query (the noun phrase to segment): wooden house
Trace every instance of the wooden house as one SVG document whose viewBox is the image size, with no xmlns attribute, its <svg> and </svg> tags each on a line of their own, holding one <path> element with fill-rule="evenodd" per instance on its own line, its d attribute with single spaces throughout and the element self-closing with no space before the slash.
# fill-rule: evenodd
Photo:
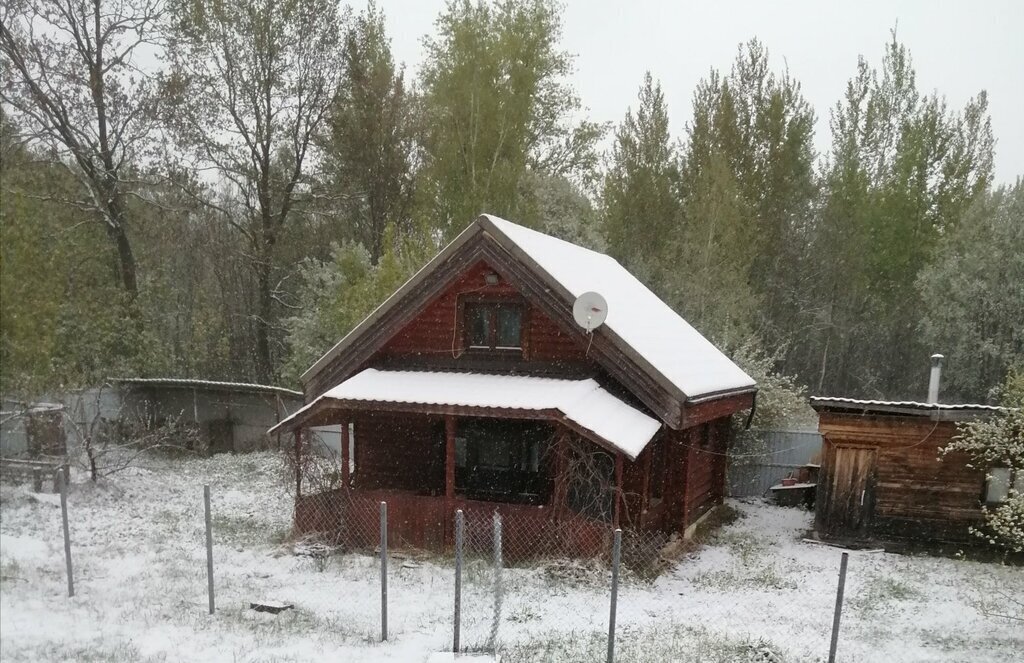
<svg viewBox="0 0 1024 663">
<path fill-rule="evenodd" d="M 966 454 L 941 452 L 957 432 L 957 423 L 993 414 L 997 407 L 982 405 L 882 401 L 814 397 L 810 403 L 819 415 L 819 429 L 823 437 L 822 462 L 816 501 L 815 530 L 822 539 L 838 541 L 874 540 L 884 542 L 910 541 L 929 544 L 968 543 L 975 539 L 968 530 L 982 520 L 982 506 L 1006 499 L 1010 476 L 999 468 L 971 468 Z"/>
<path fill-rule="evenodd" d="M 323 426 L 341 430 L 340 486 L 326 494 L 302 495 L 302 476 L 298 475 L 295 520 L 299 532 L 333 529 L 374 532 L 377 501 L 388 502 L 391 539 L 397 544 L 439 549 L 451 542 L 454 510 L 489 517 L 496 510 L 505 517 L 506 539 L 552 544 L 582 553 L 606 540 L 612 526 L 683 533 L 722 499 L 731 414 L 753 408 L 756 383 L 611 257 L 488 215 L 482 215 L 303 375 L 306 405 L 271 430 L 293 432 L 297 449 L 303 436 Z M 607 303 L 607 320 L 589 333 L 573 320 L 573 302 L 588 290 L 602 294 Z"/>
</svg>

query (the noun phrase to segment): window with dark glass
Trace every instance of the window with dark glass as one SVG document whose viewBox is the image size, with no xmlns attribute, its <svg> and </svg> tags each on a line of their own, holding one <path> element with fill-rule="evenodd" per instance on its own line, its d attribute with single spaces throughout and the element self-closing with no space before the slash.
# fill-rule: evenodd
<svg viewBox="0 0 1024 663">
<path fill-rule="evenodd" d="M 543 504 L 550 498 L 551 481 L 543 470 L 541 460 L 544 455 L 550 433 L 546 425 L 535 422 L 488 419 L 461 419 L 455 443 L 456 459 L 455 488 L 457 493 L 470 499 L 505 501 Z"/>
<path fill-rule="evenodd" d="M 484 350 L 519 350 L 522 346 L 522 323 L 523 313 L 521 305 L 509 303 L 467 303 L 464 312 L 466 345 L 471 349 Z"/>
</svg>

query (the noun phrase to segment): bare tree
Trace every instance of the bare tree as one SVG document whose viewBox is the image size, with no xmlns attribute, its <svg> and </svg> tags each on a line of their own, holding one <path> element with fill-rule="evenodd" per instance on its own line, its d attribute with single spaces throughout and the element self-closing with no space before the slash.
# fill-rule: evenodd
<svg viewBox="0 0 1024 663">
<path fill-rule="evenodd" d="M 72 435 L 72 441 L 79 449 L 78 464 L 89 472 L 90 479 L 94 482 L 132 466 L 146 452 L 161 448 L 194 449 L 199 439 L 197 431 L 186 423 L 182 415 L 158 418 L 153 407 L 146 405 L 137 411 L 125 411 L 123 400 L 113 413 L 103 408 L 103 397 L 107 386 L 102 386 L 94 390 L 82 391 L 68 409 L 63 410 Z"/>
<path fill-rule="evenodd" d="M 131 300 L 138 294 L 136 263 L 127 228 L 128 214 L 127 197 L 132 192 L 129 171 L 139 163 L 141 152 L 152 127 L 152 101 L 150 78 L 137 64 L 141 53 L 156 43 L 156 28 L 163 14 L 159 0 L 6 0 L 0 7 L 0 51 L 3 55 L 0 97 L 28 141 L 42 147 L 80 181 L 87 195 L 82 199 L 62 201 L 98 216 L 115 251 L 118 279 Z"/>
<path fill-rule="evenodd" d="M 198 173 L 211 173 L 231 183 L 237 204 L 228 206 L 203 195 L 204 203 L 219 208 L 225 219 L 244 237 L 246 256 L 252 268 L 258 291 L 255 313 L 257 371 L 261 379 L 273 379 L 272 335 L 279 309 L 275 264 L 275 246 L 309 190 L 307 172 L 313 163 L 314 138 L 324 125 L 341 71 L 339 10 L 335 2 L 292 0 L 180 0 L 169 50 L 173 70 L 163 89 L 170 102 L 168 120 L 192 156 L 192 166 Z"/>
</svg>

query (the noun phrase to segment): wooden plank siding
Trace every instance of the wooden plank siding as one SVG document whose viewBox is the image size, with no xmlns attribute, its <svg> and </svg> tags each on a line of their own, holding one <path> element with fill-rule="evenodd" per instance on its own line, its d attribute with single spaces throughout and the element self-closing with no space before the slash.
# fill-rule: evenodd
<svg viewBox="0 0 1024 663">
<path fill-rule="evenodd" d="M 970 541 L 969 527 L 980 522 L 986 472 L 968 467 L 969 458 L 961 453 L 941 454 L 941 450 L 956 433 L 956 422 L 934 421 L 926 417 L 847 414 L 822 412 L 819 427 L 823 435 L 823 455 L 816 525 L 826 536 L 856 538 L 858 534 L 888 538 L 923 538 L 941 541 Z M 856 505 L 861 497 L 829 493 L 828 486 L 846 484 L 835 475 L 848 470 L 839 466 L 843 457 L 839 449 L 870 449 L 874 454 L 872 470 L 865 499 L 870 507 L 863 533 L 832 527 L 826 522 L 841 502 Z"/>
<path fill-rule="evenodd" d="M 485 275 L 496 270 L 483 260 L 477 262 L 458 278 L 417 316 L 390 339 L 377 354 L 387 364 L 393 366 L 403 359 L 419 360 L 414 364 L 422 367 L 432 360 L 441 360 L 437 367 L 456 368 L 462 363 L 475 366 L 487 361 L 486 357 L 466 350 L 464 346 L 460 300 L 469 299 L 491 298 L 522 302 L 524 308 L 523 341 L 523 352 L 521 357 L 506 355 L 503 362 L 558 362 L 547 367 L 554 371 L 563 370 L 570 374 L 572 365 L 578 366 L 577 373 L 585 369 L 596 370 L 596 366 L 587 360 L 585 349 L 538 309 L 522 299 L 520 292 L 504 278 L 495 285 L 487 285 Z"/>
<path fill-rule="evenodd" d="M 383 488 L 403 490 L 430 495 L 443 495 L 445 490 L 445 466 L 444 417 L 375 412 L 357 412 L 350 415 L 354 425 L 355 461 L 354 487 L 361 490 L 371 490 Z"/>
</svg>

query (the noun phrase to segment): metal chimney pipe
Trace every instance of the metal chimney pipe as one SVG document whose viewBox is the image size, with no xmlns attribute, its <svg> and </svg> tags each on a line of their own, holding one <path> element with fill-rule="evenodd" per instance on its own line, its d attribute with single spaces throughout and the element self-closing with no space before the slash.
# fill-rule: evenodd
<svg viewBox="0 0 1024 663">
<path fill-rule="evenodd" d="M 928 403 L 939 403 L 939 392 L 942 368 L 944 356 L 941 354 L 933 354 L 931 357 L 931 366 L 928 393 Z"/>
</svg>

